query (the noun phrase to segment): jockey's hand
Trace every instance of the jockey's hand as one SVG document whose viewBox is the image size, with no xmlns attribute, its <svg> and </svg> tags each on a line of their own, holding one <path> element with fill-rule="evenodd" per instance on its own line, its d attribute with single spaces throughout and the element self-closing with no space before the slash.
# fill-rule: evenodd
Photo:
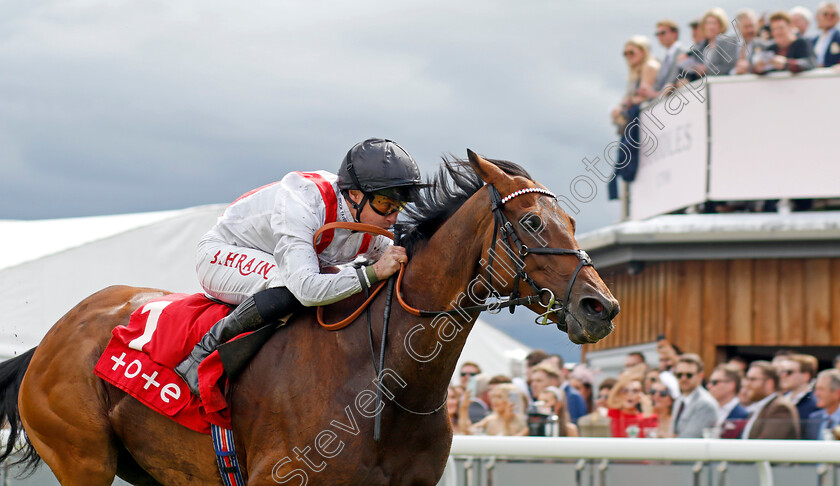
<svg viewBox="0 0 840 486">
<path fill-rule="evenodd" d="M 375 272 L 379 280 L 386 279 L 398 271 L 401 263 L 407 263 L 408 259 L 405 248 L 395 245 L 387 248 L 383 255 L 373 266 Z"/>
</svg>

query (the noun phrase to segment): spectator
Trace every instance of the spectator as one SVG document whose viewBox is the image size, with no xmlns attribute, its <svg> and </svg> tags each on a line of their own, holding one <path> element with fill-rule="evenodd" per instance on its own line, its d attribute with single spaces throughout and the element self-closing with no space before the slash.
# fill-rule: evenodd
<svg viewBox="0 0 840 486">
<path fill-rule="evenodd" d="M 482 373 L 471 378 L 464 390 L 463 397 L 461 401 L 463 407 L 466 407 L 466 411 L 470 422 L 474 423 L 479 421 L 486 417 L 490 412 L 489 394 L 491 377 L 487 374 Z M 461 413 L 459 408 L 459 417 Z"/>
<path fill-rule="evenodd" d="M 679 85 L 686 81 L 691 81 L 699 79 L 702 71 L 703 57 L 702 51 L 707 42 L 704 29 L 701 20 L 699 19 L 688 23 L 692 31 L 692 38 L 693 44 L 688 50 L 677 58 L 678 68 L 677 84 Z"/>
<path fill-rule="evenodd" d="M 674 85 L 680 72 L 679 67 L 679 59 L 686 51 L 679 41 L 679 29 L 676 23 L 671 20 L 662 20 L 656 24 L 656 36 L 659 42 L 666 50 L 665 54 L 651 90 L 646 87 L 640 88 L 641 93 L 649 98 L 653 98 L 657 96 L 668 86 Z"/>
<path fill-rule="evenodd" d="M 764 43 L 758 37 L 758 19 L 755 11 L 748 9 L 744 9 L 736 14 L 737 26 L 741 34 L 737 58 L 736 62 L 731 74 L 744 74 L 752 72 L 752 65 L 751 60 L 754 52 L 765 49 Z"/>
<path fill-rule="evenodd" d="M 541 383 L 541 389 L 535 390 L 533 384 L 531 388 L 532 393 L 531 397 L 535 397 L 547 386 L 556 386 L 562 389 L 566 395 L 567 399 L 567 406 L 572 422 L 576 423 L 579 418 L 587 413 L 586 403 L 582 395 L 569 384 L 565 380 L 563 371 L 564 367 L 563 358 L 558 355 L 552 355 L 549 359 L 554 361 L 544 362 L 540 363 L 532 372 L 532 383 L 535 378 Z M 559 363 L 559 369 L 550 363 Z"/>
<path fill-rule="evenodd" d="M 728 29 L 729 23 L 728 17 L 723 9 L 716 7 L 709 10 L 702 18 L 702 25 L 707 39 L 701 50 L 704 56 L 701 74 L 712 75 L 729 74 L 734 67 L 737 60 L 738 52 L 737 40 L 729 36 L 725 35 Z"/>
<path fill-rule="evenodd" d="M 557 425 L 559 437 L 579 437 L 578 427 L 571 422 L 566 405 L 565 393 L 559 388 L 550 386 L 541 392 L 538 398 L 539 400 L 550 414 L 556 415 L 558 419 Z"/>
<path fill-rule="evenodd" d="M 545 364 L 540 363 L 531 370 L 531 380 L 530 385 L 531 395 L 534 400 L 543 390 L 549 386 L 560 387 L 560 371 L 555 367 Z"/>
<path fill-rule="evenodd" d="M 720 438 L 739 438 L 748 418 L 748 411 L 739 401 L 738 397 L 741 387 L 742 374 L 739 368 L 730 364 L 723 364 L 716 367 L 712 373 L 707 385 L 709 392 L 718 403 L 718 414 L 715 426 L 719 433 Z"/>
<path fill-rule="evenodd" d="M 793 350 L 787 349 L 781 349 L 774 352 L 772 361 L 771 362 L 778 372 L 782 363 L 787 360 L 790 356 L 794 354 Z"/>
<path fill-rule="evenodd" d="M 625 94 L 617 107 L 612 110 L 611 117 L 612 121 L 616 128 L 623 148 L 618 151 L 618 157 L 615 174 L 628 182 L 633 181 L 638 167 L 638 150 L 640 143 L 639 123 L 631 123 L 637 119 L 640 113 L 640 103 L 648 99 L 646 95 L 652 90 L 659 68 L 659 62 L 651 56 L 649 42 L 645 36 L 633 36 L 625 43 L 623 53 L 628 67 L 627 86 Z M 608 183 L 608 199 L 618 199 L 618 182 L 617 177 L 613 177 Z"/>
<path fill-rule="evenodd" d="M 759 20 L 759 39 L 768 44 L 772 39 L 770 32 L 768 14 L 763 13 Z"/>
<path fill-rule="evenodd" d="M 651 385 L 650 392 L 650 396 L 652 400 L 652 409 L 658 420 L 658 426 L 653 432 L 646 435 L 649 437 L 654 437 L 665 438 L 672 437 L 672 423 L 671 425 L 673 405 L 679 394 L 677 390 L 672 390 L 664 384 L 659 381 Z"/>
<path fill-rule="evenodd" d="M 661 383 L 660 376 L 660 372 L 659 368 L 654 367 L 647 370 L 645 374 L 643 385 L 644 393 L 651 394 L 651 387 L 657 383 Z"/>
<path fill-rule="evenodd" d="M 541 349 L 536 349 L 531 352 L 527 355 L 525 359 L 527 367 L 531 368 L 535 366 L 544 360 L 549 357 L 548 353 Z"/>
<path fill-rule="evenodd" d="M 561 355 L 557 354 L 549 354 L 539 363 L 548 365 L 553 367 L 561 371 L 561 373 L 565 371 L 565 360 Z M 565 379 L 566 377 L 565 372 L 561 378 Z"/>
<path fill-rule="evenodd" d="M 746 385 L 745 380 L 746 372 L 741 381 L 741 388 L 737 396 L 740 404 L 747 409 L 748 413 L 750 409 L 749 407 L 754 403 L 751 398 L 752 394 L 750 390 Z"/>
<path fill-rule="evenodd" d="M 481 373 L 481 369 L 479 365 L 473 362 L 467 361 L 462 364 L 460 371 L 460 386 L 466 390 L 469 379 L 478 375 Z"/>
<path fill-rule="evenodd" d="M 748 368 L 748 364 L 746 360 L 739 356 L 732 356 L 727 362 L 727 364 L 730 364 L 736 367 L 740 370 L 741 376 L 745 375 Z"/>
<path fill-rule="evenodd" d="M 833 440 L 840 439 L 840 402 L 840 370 L 834 369 L 828 369 L 818 373 L 814 391 L 819 409 L 810 415 L 805 435 L 805 439 L 818 440 L 828 439 Z"/>
<path fill-rule="evenodd" d="M 788 71 L 796 73 L 811 69 L 817 66 L 811 43 L 796 36 L 792 29 L 790 18 L 785 12 L 776 12 L 770 16 L 770 25 L 773 42 L 764 52 L 756 53 L 753 60 L 754 72 L 761 74 L 773 71 Z"/>
<path fill-rule="evenodd" d="M 701 19 L 697 19 L 689 22 L 689 27 L 691 28 L 692 42 L 694 47 L 700 46 L 706 39 L 704 30 L 701 26 Z"/>
<path fill-rule="evenodd" d="M 469 435 L 516 436 L 528 435 L 528 427 L 523 411 L 518 410 L 524 398 L 514 384 L 500 384 L 493 389 L 489 396 L 492 406 L 493 412 L 477 423 L 473 424 L 466 413 L 459 413 L 459 427 Z"/>
<path fill-rule="evenodd" d="M 490 378 L 488 384 L 491 388 L 495 385 L 512 383 L 512 379 L 506 375 L 497 375 Z"/>
<path fill-rule="evenodd" d="M 555 369 L 559 370 L 561 383 L 567 383 L 569 374 L 575 365 L 566 363 L 564 359 L 561 355 L 557 354 L 548 354 L 546 358 L 540 364 L 546 364 L 555 368 Z"/>
<path fill-rule="evenodd" d="M 670 372 L 674 365 L 680 353 L 678 348 L 667 340 L 663 338 L 657 342 L 657 350 L 659 357 L 659 368 L 664 372 Z"/>
<path fill-rule="evenodd" d="M 816 357 L 804 354 L 792 354 L 777 367 L 780 378 L 780 390 L 785 398 L 796 407 L 800 420 L 800 431 L 805 431 L 808 418 L 817 408 L 816 399 L 812 392 L 812 382 L 816 375 L 818 367 L 818 361 Z"/>
<path fill-rule="evenodd" d="M 647 99 L 641 92 L 648 92 L 653 88 L 659 68 L 658 63 L 650 54 L 650 44 L 645 36 L 633 36 L 624 45 L 623 55 L 628 66 L 627 87 L 624 96 L 618 106 L 614 108 L 611 114 L 612 121 L 616 128 L 619 135 L 624 135 L 625 128 L 638 114 L 638 105 Z"/>
<path fill-rule="evenodd" d="M 618 380 L 611 390 L 607 399 L 608 415 L 611 420 L 612 437 L 645 437 L 648 430 L 657 428 L 658 422 L 656 415 L 654 415 L 650 398 L 642 393 L 642 381 L 644 374 L 644 367 L 640 365 L 623 371 L 619 376 Z"/>
<path fill-rule="evenodd" d="M 840 31 L 837 27 L 839 16 L 837 3 L 831 2 L 821 2 L 817 9 L 817 25 L 820 31 L 819 34 L 812 39 L 815 55 L 819 66 L 829 67 L 840 63 Z"/>
<path fill-rule="evenodd" d="M 611 422 L 608 413 L 607 403 L 610 391 L 615 386 L 616 380 L 613 378 L 606 378 L 598 385 L 598 392 L 594 402 L 594 410 L 590 413 L 580 418 L 577 425 L 580 435 L 586 437 L 611 437 Z"/>
<path fill-rule="evenodd" d="M 646 366 L 646 361 L 644 355 L 640 352 L 631 352 L 626 355 L 625 359 L 624 370 L 640 364 L 645 364 Z"/>
<path fill-rule="evenodd" d="M 593 378 L 595 373 L 584 364 L 581 363 L 575 366 L 571 373 L 568 381 L 570 386 L 572 387 L 583 397 L 587 413 L 591 412 L 594 408 L 593 399 L 593 392 L 592 388 Z"/>
<path fill-rule="evenodd" d="M 530 388 L 531 378 L 531 372 L 533 368 L 544 360 L 550 355 L 543 350 L 537 349 L 528 354 L 525 359 L 526 363 L 526 380 Z"/>
<path fill-rule="evenodd" d="M 794 6 L 788 13 L 794 33 L 799 37 L 804 38 L 808 36 L 808 31 L 813 19 L 813 15 L 809 9 L 803 6 Z"/>
<path fill-rule="evenodd" d="M 800 439 L 800 426 L 798 414 L 795 407 L 778 393 L 779 379 L 776 369 L 769 361 L 756 361 L 751 364 L 743 381 L 743 385 L 747 390 L 751 404 L 748 408 L 750 415 L 742 434 L 742 438 L 753 439 Z"/>
<path fill-rule="evenodd" d="M 714 427 L 717 419 L 718 405 L 714 398 L 701 386 L 704 376 L 702 359 L 697 355 L 688 353 L 681 355 L 676 364 L 674 374 L 679 382 L 680 396 L 675 402 L 672 412 L 672 430 L 674 437 L 685 438 L 698 438 L 703 437 L 703 431 Z"/>
<path fill-rule="evenodd" d="M 458 415 L 461 403 L 461 399 L 463 398 L 463 388 L 456 385 L 450 385 L 448 388 L 447 403 L 447 411 L 454 434 L 463 434 L 459 426 Z"/>
</svg>

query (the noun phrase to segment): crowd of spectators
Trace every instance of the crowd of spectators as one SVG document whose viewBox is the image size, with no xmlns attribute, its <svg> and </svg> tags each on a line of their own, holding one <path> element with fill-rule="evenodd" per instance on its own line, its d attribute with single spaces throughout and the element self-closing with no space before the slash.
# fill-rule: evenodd
<svg viewBox="0 0 840 486">
<path fill-rule="evenodd" d="M 628 68 L 626 90 L 618 105 L 611 111 L 611 120 L 621 138 L 623 149 L 617 153 L 616 175 L 629 182 L 634 180 L 637 168 L 639 132 L 636 120 L 644 103 L 661 101 L 675 94 L 678 88 L 702 77 L 751 74 L 761 75 L 782 71 L 797 73 L 817 68 L 830 68 L 840 71 L 840 10 L 835 2 L 827 1 L 817 4 L 815 16 L 807 7 L 798 6 L 788 11 L 765 12 L 760 15 L 750 9 L 739 10 L 732 21 L 722 8 L 712 8 L 690 23 L 692 42 L 689 46 L 680 42 L 680 24 L 667 18 L 656 22 L 654 35 L 664 51 L 658 60 L 653 54 L 651 41 L 645 35 L 634 35 L 625 42 L 622 52 Z M 618 199 L 617 178 L 612 178 L 608 187 L 609 199 Z"/>
<path fill-rule="evenodd" d="M 483 375 L 479 363 L 467 362 L 461 366 L 459 384 L 450 386 L 448 411 L 455 434 L 668 438 L 782 439 L 840 440 L 840 356 L 834 361 L 834 367 L 820 371 L 816 356 L 788 351 L 778 351 L 771 361 L 757 360 L 750 362 L 736 356 L 709 369 L 698 354 L 682 352 L 664 338 L 657 345 L 658 363 L 651 365 L 641 353 L 630 353 L 625 358 L 623 370 L 615 377 L 607 377 L 583 364 L 566 366 L 562 357 L 537 350 L 527 356 L 525 377 Z"/>
</svg>

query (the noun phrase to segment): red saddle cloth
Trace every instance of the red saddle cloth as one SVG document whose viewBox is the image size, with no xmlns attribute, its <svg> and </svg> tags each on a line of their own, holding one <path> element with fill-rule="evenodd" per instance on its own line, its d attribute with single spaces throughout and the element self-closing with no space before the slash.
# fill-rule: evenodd
<svg viewBox="0 0 840 486">
<path fill-rule="evenodd" d="M 189 353 L 209 328 L 230 311 L 230 307 L 212 301 L 201 294 L 171 294 L 148 302 L 131 314 L 128 326 L 118 326 L 112 332 L 112 337 L 94 370 L 97 376 L 118 387 L 158 412 L 193 430 L 209 435 L 211 423 L 227 429 L 231 427 L 229 410 L 221 388 L 226 380 L 219 354 L 215 351 L 199 365 L 199 387 L 202 399 L 193 395 L 185 383 L 173 370 Z"/>
</svg>

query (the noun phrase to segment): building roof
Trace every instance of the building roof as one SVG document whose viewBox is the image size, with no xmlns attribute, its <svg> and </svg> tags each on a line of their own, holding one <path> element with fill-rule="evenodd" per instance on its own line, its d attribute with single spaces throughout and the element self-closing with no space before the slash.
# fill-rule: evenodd
<svg viewBox="0 0 840 486">
<path fill-rule="evenodd" d="M 663 215 L 640 221 L 623 222 L 580 235 L 577 239 L 581 247 L 589 252 L 598 268 L 604 268 L 636 261 L 651 261 L 750 258 L 799 258 L 840 257 L 840 211 L 816 211 L 786 214 L 772 213 L 748 213 L 677 215 Z"/>
</svg>

